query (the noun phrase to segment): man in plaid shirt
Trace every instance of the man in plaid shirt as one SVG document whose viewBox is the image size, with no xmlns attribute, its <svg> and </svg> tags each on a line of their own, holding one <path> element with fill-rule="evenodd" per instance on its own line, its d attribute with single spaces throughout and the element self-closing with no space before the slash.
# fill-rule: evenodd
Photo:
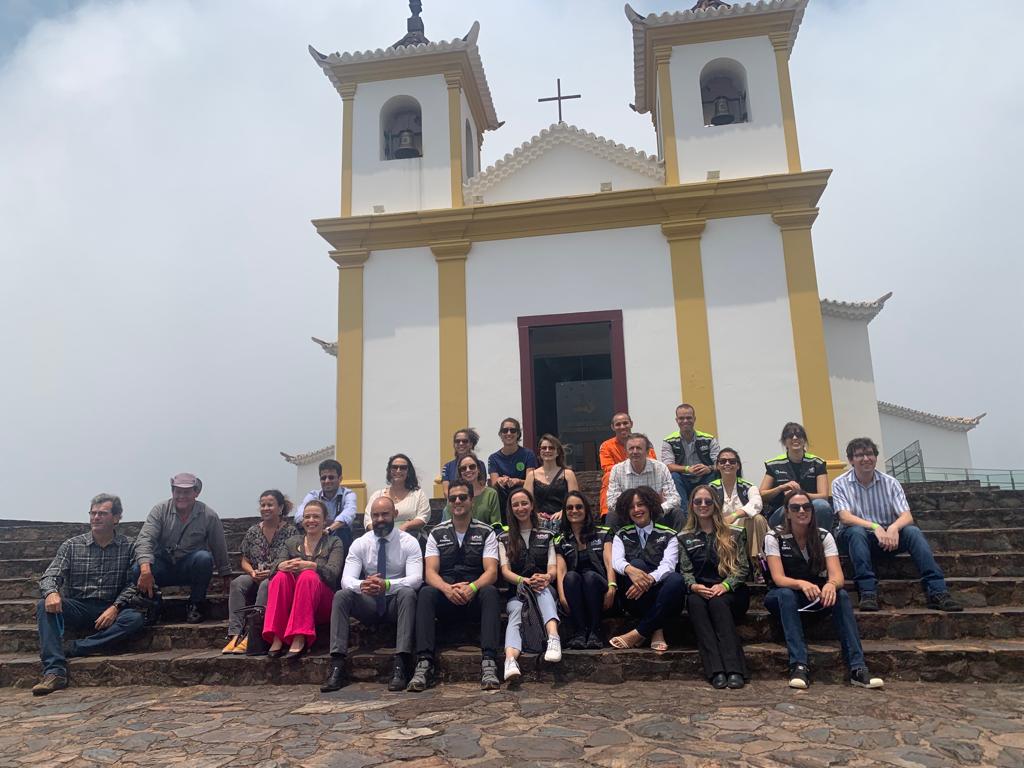
<svg viewBox="0 0 1024 768">
<path fill-rule="evenodd" d="M 141 630 L 144 624 L 144 614 L 127 607 L 136 591 L 129 575 L 136 555 L 133 541 L 115 531 L 122 514 L 121 500 L 115 495 L 101 494 L 92 499 L 89 514 L 91 532 L 73 537 L 63 543 L 39 582 L 42 599 L 38 603 L 37 612 L 41 657 L 44 669 L 43 680 L 32 688 L 33 695 L 44 695 L 66 688 L 68 683 L 66 656 L 82 656 L 97 653 Z M 96 633 L 73 642 L 66 651 L 62 643 L 65 629 L 96 629 Z"/>
</svg>

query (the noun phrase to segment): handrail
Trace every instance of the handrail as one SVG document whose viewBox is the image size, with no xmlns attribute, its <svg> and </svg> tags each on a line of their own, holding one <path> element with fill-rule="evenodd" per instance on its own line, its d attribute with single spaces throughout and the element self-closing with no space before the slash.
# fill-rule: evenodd
<svg viewBox="0 0 1024 768">
<path fill-rule="evenodd" d="M 945 467 L 914 467 L 912 472 L 908 472 L 906 477 L 896 476 L 903 482 L 924 482 L 969 480 L 978 481 L 984 486 L 1014 490 L 1024 489 L 1024 470 L 1018 469 L 953 468 Z"/>
</svg>

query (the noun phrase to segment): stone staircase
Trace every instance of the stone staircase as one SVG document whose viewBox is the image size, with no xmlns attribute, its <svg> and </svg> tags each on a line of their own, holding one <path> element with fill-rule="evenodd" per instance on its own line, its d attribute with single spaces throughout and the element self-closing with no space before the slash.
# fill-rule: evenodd
<svg viewBox="0 0 1024 768">
<path fill-rule="evenodd" d="M 970 482 L 906 488 L 918 525 L 925 530 L 955 597 L 967 607 L 962 614 L 945 614 L 926 609 L 919 581 L 907 556 L 879 565 L 881 612 L 857 615 L 870 668 L 890 680 L 1024 682 L 1024 579 L 1024 492 L 988 490 Z M 221 579 L 211 584 L 209 620 L 196 626 L 183 623 L 184 597 L 180 589 L 167 589 L 165 621 L 135 637 L 121 655 L 72 660 L 71 673 L 76 685 L 320 683 L 327 671 L 326 631 L 308 656 L 295 663 L 219 654 L 225 641 L 227 605 Z M 63 539 L 87 530 L 87 525 L 0 521 L 0 685 L 31 685 L 39 676 L 35 622 L 38 577 Z M 667 628 L 672 651 L 657 657 L 648 650 L 565 652 L 562 665 L 527 666 L 528 679 L 585 680 L 613 683 L 628 679 L 699 678 L 702 670 L 686 618 Z M 763 607 L 764 587 L 752 586 L 751 609 L 740 629 L 752 672 L 759 677 L 782 677 L 787 660 L 780 634 Z M 391 632 L 356 626 L 352 634 L 351 673 L 356 680 L 384 680 L 390 671 Z M 474 627 L 451 627 L 442 631 L 441 677 L 451 680 L 476 680 L 480 669 Z M 808 623 L 807 631 L 816 679 L 840 681 L 844 671 L 830 622 Z M 230 550 L 234 552 L 254 517 L 224 520 Z M 619 632 L 625 620 L 616 616 L 606 620 L 606 632 Z M 594 478 L 581 472 L 584 490 L 593 493 Z M 122 533 L 136 535 L 139 523 L 125 523 Z"/>
</svg>

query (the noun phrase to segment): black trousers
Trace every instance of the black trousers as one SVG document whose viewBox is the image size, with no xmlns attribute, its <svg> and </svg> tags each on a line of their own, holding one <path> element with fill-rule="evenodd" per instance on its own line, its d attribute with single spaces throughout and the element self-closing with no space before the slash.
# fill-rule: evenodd
<svg viewBox="0 0 1024 768">
<path fill-rule="evenodd" d="M 625 596 L 632 583 L 627 575 L 619 575 L 617 592 L 623 609 L 632 616 L 640 618 L 636 629 L 644 638 L 650 638 L 655 630 L 662 629 L 669 617 L 678 616 L 682 611 L 686 588 L 682 577 L 677 571 L 667 574 L 665 579 L 654 585 L 635 601 Z"/>
<path fill-rule="evenodd" d="M 709 679 L 718 673 L 747 675 L 744 652 L 734 623 L 745 614 L 749 605 L 749 593 L 744 585 L 735 590 L 709 600 L 694 593 L 687 594 L 686 605 L 696 638 L 706 677 Z"/>
<path fill-rule="evenodd" d="M 425 584 L 419 591 L 416 609 L 416 657 L 434 660 L 436 645 L 436 618 L 457 620 L 480 619 L 480 644 L 483 658 L 495 658 L 500 644 L 500 620 L 501 602 L 499 592 L 494 585 L 480 587 L 474 599 L 468 605 L 457 605 L 451 602 L 435 587 Z"/>
<path fill-rule="evenodd" d="M 608 587 L 608 581 L 597 572 L 592 570 L 584 571 L 567 571 L 563 581 L 563 591 L 570 610 L 569 623 L 573 635 L 588 633 L 597 633 L 600 623 L 604 597 Z"/>
</svg>

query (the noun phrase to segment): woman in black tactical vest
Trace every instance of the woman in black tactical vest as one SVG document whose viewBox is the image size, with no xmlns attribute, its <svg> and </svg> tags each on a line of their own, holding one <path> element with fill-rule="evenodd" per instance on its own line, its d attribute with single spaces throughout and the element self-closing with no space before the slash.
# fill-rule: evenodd
<svg viewBox="0 0 1024 768">
<path fill-rule="evenodd" d="M 735 624 L 746 612 L 749 605 L 749 595 L 745 581 L 748 572 L 744 529 L 726 525 L 716 495 L 706 486 L 698 486 L 691 495 L 688 521 L 677 539 L 679 547 L 679 567 L 688 591 L 686 605 L 694 630 L 706 677 L 714 688 L 740 689 L 745 685 L 746 667 L 742 646 Z"/>
<path fill-rule="evenodd" d="M 807 451 L 808 437 L 804 428 L 800 423 L 790 422 L 783 427 L 780 440 L 786 451 L 765 461 L 765 474 L 759 487 L 763 502 L 772 511 L 769 516 L 769 525 L 774 528 L 782 523 L 785 511 L 786 501 L 793 493 L 802 492 L 811 499 L 819 529 L 832 530 L 834 523 L 834 514 L 829 501 L 829 485 L 825 460 Z"/>
<path fill-rule="evenodd" d="M 663 628 L 668 618 L 681 614 L 685 591 L 684 579 L 676 570 L 678 559 L 678 547 L 675 530 L 655 522 L 662 509 L 660 496 L 651 487 L 642 486 L 624 491 L 616 501 L 615 512 L 619 520 L 631 522 L 617 531 L 612 543 L 612 566 L 619 579 L 621 604 L 625 611 L 640 618 L 637 628 L 609 640 L 612 646 L 619 649 L 639 647 L 649 637 L 652 650 L 660 654 L 667 650 Z"/>
<path fill-rule="evenodd" d="M 516 593 L 523 584 L 533 591 L 547 635 L 547 643 L 544 661 L 559 662 L 562 656 L 558 627 L 559 623 L 553 586 L 556 576 L 556 567 L 553 532 L 540 528 L 533 495 L 524 489 L 517 489 L 509 495 L 508 528 L 498 538 L 500 573 L 510 588 L 506 607 L 508 618 L 505 640 L 504 680 L 516 683 L 522 674 L 517 661 L 522 649 L 521 623 L 524 604 Z"/>
<path fill-rule="evenodd" d="M 870 675 L 865 662 L 856 621 L 848 594 L 844 588 L 845 581 L 835 541 L 831 533 L 819 529 L 811 500 L 806 493 L 796 493 L 788 499 L 783 524 L 769 532 L 764 543 L 772 586 L 765 599 L 765 607 L 781 621 L 789 656 L 791 688 L 806 689 L 809 683 L 808 655 L 801 620 L 801 612 L 829 612 L 841 643 L 843 659 L 849 671 L 851 685 L 877 689 L 883 686 L 882 679 Z"/>
<path fill-rule="evenodd" d="M 764 583 L 763 556 L 763 543 L 769 527 L 767 519 L 762 513 L 763 506 L 759 489 L 744 479 L 742 475 L 742 463 L 737 450 L 727 447 L 720 450 L 716 463 L 719 477 L 708 484 L 722 509 L 722 516 L 726 524 L 744 527 L 746 543 L 746 552 L 750 565 L 750 574 L 756 583 Z"/>
<path fill-rule="evenodd" d="M 572 650 L 599 649 L 603 647 L 600 626 L 602 610 L 609 610 L 614 602 L 617 586 L 616 575 L 611 567 L 612 535 L 607 527 L 597 525 L 588 501 L 579 491 L 570 491 L 565 498 L 560 533 L 555 540 L 558 597 L 561 606 L 568 615 L 572 633 L 566 647 Z"/>
</svg>

